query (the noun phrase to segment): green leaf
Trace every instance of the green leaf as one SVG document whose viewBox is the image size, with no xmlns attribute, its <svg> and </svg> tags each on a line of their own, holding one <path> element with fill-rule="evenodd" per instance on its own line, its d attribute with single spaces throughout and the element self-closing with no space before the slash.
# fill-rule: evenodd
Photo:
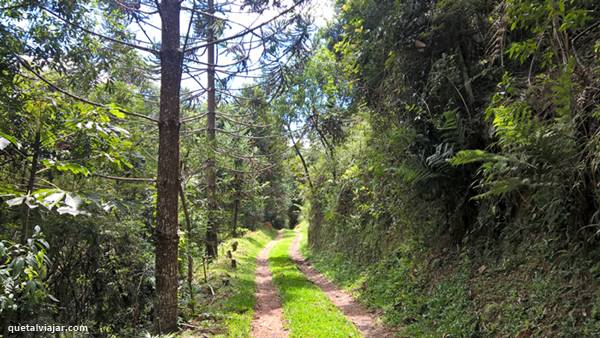
<svg viewBox="0 0 600 338">
<path fill-rule="evenodd" d="M 82 199 L 78 196 L 72 193 L 67 193 L 64 203 L 68 206 L 74 209 L 78 209 L 79 207 L 82 203 Z"/>
<path fill-rule="evenodd" d="M 80 211 L 74 208 L 67 206 L 63 206 L 56 209 L 56 211 L 60 214 L 69 214 L 75 216 L 79 215 L 80 213 Z"/>
<path fill-rule="evenodd" d="M 63 191 L 58 191 L 60 192 L 56 192 L 44 197 L 41 203 L 43 205 L 48 209 L 50 210 L 60 202 L 65 196 L 65 192 Z"/>
<path fill-rule="evenodd" d="M 23 271 L 24 263 L 24 259 L 21 257 L 17 257 L 13 263 L 13 268 L 14 274 L 18 275 Z"/>
<path fill-rule="evenodd" d="M 56 165 L 56 169 L 62 172 L 70 172 L 76 175 L 83 175 L 87 177 L 91 173 L 90 170 L 83 166 L 79 164 L 75 163 L 70 163 L 66 162 L 64 163 L 60 163 Z"/>
<path fill-rule="evenodd" d="M 109 112 L 114 116 L 120 119 L 124 119 L 125 117 L 125 115 L 118 106 L 113 103 L 112 103 L 108 105 L 109 109 Z"/>
<path fill-rule="evenodd" d="M 0 150 L 2 150 L 6 148 L 9 144 L 12 144 L 8 140 L 2 137 L 0 137 Z"/>
</svg>

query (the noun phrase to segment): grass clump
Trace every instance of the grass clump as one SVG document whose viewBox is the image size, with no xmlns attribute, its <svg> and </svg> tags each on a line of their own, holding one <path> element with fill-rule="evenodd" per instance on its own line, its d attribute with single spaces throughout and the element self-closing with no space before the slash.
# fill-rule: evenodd
<svg viewBox="0 0 600 338">
<path fill-rule="evenodd" d="M 284 237 L 273 249 L 269 258 L 270 268 L 273 274 L 273 280 L 279 291 L 287 324 L 290 331 L 290 337 L 361 337 L 360 333 L 330 301 L 320 289 L 308 280 L 289 257 L 289 248 L 295 236 L 293 231 L 285 231 Z"/>
</svg>

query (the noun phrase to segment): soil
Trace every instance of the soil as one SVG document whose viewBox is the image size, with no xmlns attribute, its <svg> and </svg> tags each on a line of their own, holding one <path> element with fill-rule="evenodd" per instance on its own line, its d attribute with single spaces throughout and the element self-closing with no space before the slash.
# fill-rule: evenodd
<svg viewBox="0 0 600 338">
<path fill-rule="evenodd" d="M 271 338 L 288 337 L 288 331 L 284 328 L 283 313 L 280 299 L 277 292 L 277 289 L 273 283 L 271 273 L 268 266 L 268 261 L 269 253 L 271 249 L 281 237 L 281 232 L 278 237 L 269 243 L 262 249 L 257 258 L 256 279 L 256 302 L 254 316 L 252 323 L 252 336 L 255 338 Z"/>
</svg>

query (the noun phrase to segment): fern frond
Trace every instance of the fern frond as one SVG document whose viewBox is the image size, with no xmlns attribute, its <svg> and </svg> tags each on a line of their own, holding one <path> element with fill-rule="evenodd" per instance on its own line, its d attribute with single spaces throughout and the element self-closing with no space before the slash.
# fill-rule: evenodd
<svg viewBox="0 0 600 338">
<path fill-rule="evenodd" d="M 506 157 L 488 152 L 483 150 L 477 149 L 472 150 L 464 150 L 460 151 L 447 161 L 454 166 L 464 165 L 479 162 L 495 162 L 503 160 L 505 161 L 509 160 Z"/>
<path fill-rule="evenodd" d="M 448 169 L 448 160 L 454 155 L 454 150 L 452 146 L 448 143 L 441 143 L 436 146 L 435 151 L 432 155 L 428 156 L 425 160 L 425 164 L 430 170 L 435 171 L 442 174 Z"/>
<path fill-rule="evenodd" d="M 402 164 L 394 168 L 394 173 L 400 176 L 403 181 L 410 184 L 416 184 L 420 183 L 439 177 L 439 174 L 426 169 L 413 166 L 406 164 Z"/>
<path fill-rule="evenodd" d="M 493 124 L 497 138 L 498 136 L 498 144 L 506 147 L 530 144 L 536 132 L 539 128 L 539 124 L 533 116 L 529 107 L 526 102 L 516 102 L 507 106 L 503 105 L 489 109 L 493 118 Z"/>
<path fill-rule="evenodd" d="M 508 21 L 506 17 L 506 6 L 505 1 L 500 1 L 494 10 L 493 16 L 496 18 L 491 25 L 488 34 L 488 45 L 486 49 L 486 54 L 490 63 L 494 63 L 498 59 L 500 59 L 500 65 L 504 67 L 504 56 L 506 44 L 506 36 L 508 29 Z"/>
<path fill-rule="evenodd" d="M 515 177 L 494 181 L 489 183 L 490 186 L 489 190 L 484 193 L 474 196 L 473 199 L 482 199 L 488 197 L 496 196 L 500 196 L 516 190 L 523 187 L 528 185 L 528 180 Z"/>
<path fill-rule="evenodd" d="M 464 136 L 465 132 L 464 127 L 459 115 L 457 109 L 443 112 L 444 117 L 444 121 L 443 126 L 439 129 L 443 142 L 460 146 L 464 143 Z"/>
</svg>

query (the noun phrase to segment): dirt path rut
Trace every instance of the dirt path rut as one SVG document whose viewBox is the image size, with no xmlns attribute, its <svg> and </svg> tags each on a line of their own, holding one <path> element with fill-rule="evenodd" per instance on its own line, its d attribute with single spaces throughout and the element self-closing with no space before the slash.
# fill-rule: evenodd
<svg viewBox="0 0 600 338">
<path fill-rule="evenodd" d="M 322 289 L 322 290 L 328 297 L 333 304 L 341 310 L 344 314 L 359 330 L 365 337 L 374 337 L 379 338 L 395 336 L 394 332 L 380 324 L 376 315 L 354 300 L 352 296 L 347 292 L 340 289 L 315 269 L 305 260 L 300 251 L 301 233 L 298 232 L 290 249 L 290 256 L 296 263 L 302 272 L 306 275 L 309 280 Z"/>
<path fill-rule="evenodd" d="M 268 262 L 269 252 L 276 243 L 282 236 L 281 232 L 277 238 L 269 243 L 262 249 L 257 258 L 256 279 L 256 301 L 254 317 L 252 323 L 252 336 L 255 338 L 271 338 L 288 337 L 288 333 L 283 326 L 283 312 L 280 300 L 275 286 L 272 280 L 272 275 L 269 269 Z"/>
</svg>

